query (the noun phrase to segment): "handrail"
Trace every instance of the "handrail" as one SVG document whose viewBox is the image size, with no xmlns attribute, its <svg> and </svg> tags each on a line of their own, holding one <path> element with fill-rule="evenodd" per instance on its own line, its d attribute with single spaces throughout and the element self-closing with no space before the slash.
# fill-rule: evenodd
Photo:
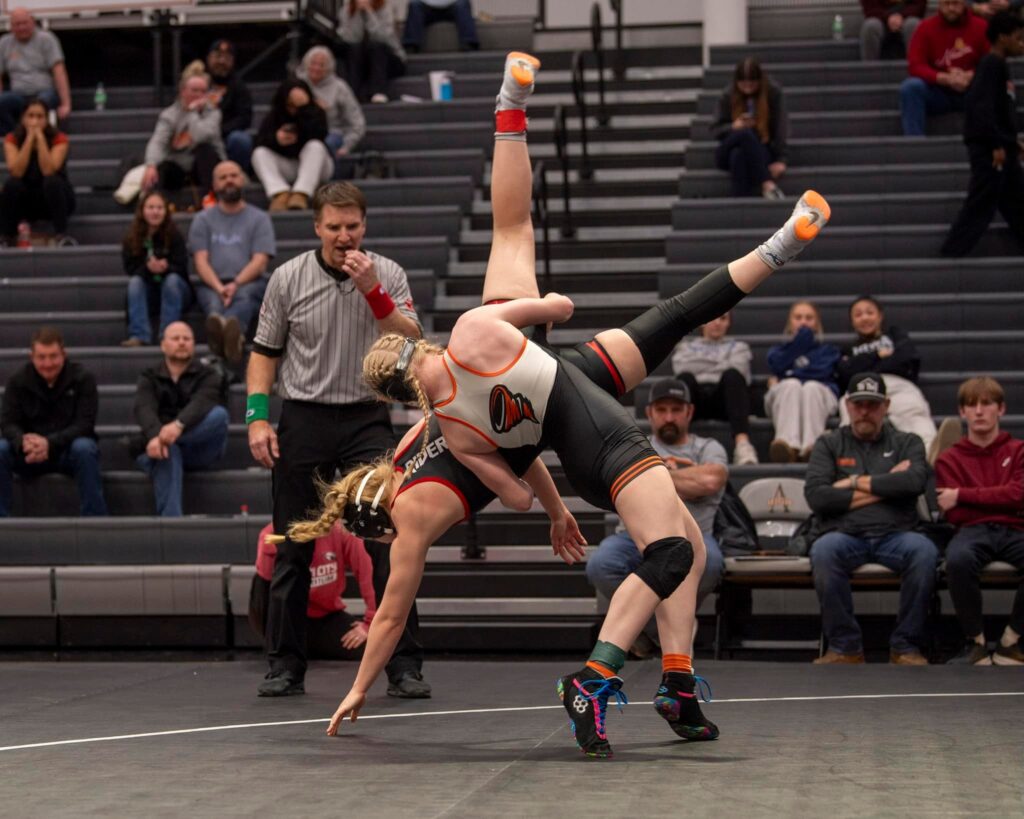
<svg viewBox="0 0 1024 819">
<path fill-rule="evenodd" d="M 624 0 L 609 0 L 612 9 L 616 16 L 615 29 L 615 52 L 613 62 L 613 72 L 616 80 L 621 81 L 625 78 L 625 73 L 626 69 L 622 42 L 623 32 L 622 14 Z"/>
<path fill-rule="evenodd" d="M 542 255 L 545 290 L 551 290 L 551 251 L 549 229 L 549 213 L 548 190 L 544 160 L 538 160 L 535 164 L 533 170 L 533 204 L 535 225 L 540 225 L 542 240 Z"/>
<path fill-rule="evenodd" d="M 570 196 L 568 143 L 568 130 L 565 110 L 560 103 L 554 110 L 554 140 L 557 156 L 562 170 L 562 190 L 564 213 L 564 218 L 560 233 L 565 238 L 570 238 L 576 234 L 572 223 Z"/>
<path fill-rule="evenodd" d="M 603 42 L 603 30 L 601 10 L 599 2 L 594 2 L 591 8 L 591 44 L 595 57 L 598 75 L 599 106 L 597 120 L 599 126 L 606 126 L 610 122 L 605 101 L 604 65 Z"/>
<path fill-rule="evenodd" d="M 578 50 L 572 57 L 571 78 L 572 92 L 579 112 L 580 124 L 581 161 L 578 173 L 580 178 L 586 180 L 592 178 L 593 172 L 590 161 L 588 143 L 586 93 L 586 83 L 584 73 L 584 52 Z"/>
</svg>

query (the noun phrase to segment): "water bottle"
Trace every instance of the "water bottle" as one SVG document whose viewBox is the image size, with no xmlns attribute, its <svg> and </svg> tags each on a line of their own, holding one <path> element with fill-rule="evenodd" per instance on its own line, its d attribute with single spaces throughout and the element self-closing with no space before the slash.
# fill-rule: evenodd
<svg viewBox="0 0 1024 819">
<path fill-rule="evenodd" d="M 452 84 L 450 75 L 446 74 L 441 81 L 440 86 L 440 92 L 439 96 L 442 101 L 449 101 L 453 99 L 452 88 Z"/>
<path fill-rule="evenodd" d="M 840 14 L 836 14 L 832 22 L 832 39 L 835 40 L 840 41 L 844 39 L 844 28 L 843 19 Z"/>
<path fill-rule="evenodd" d="M 17 234 L 16 247 L 31 250 L 32 246 L 31 239 L 31 226 L 28 221 L 22 220 L 17 227 Z"/>
<path fill-rule="evenodd" d="M 101 82 L 97 84 L 94 96 L 94 110 L 101 111 L 105 110 L 107 99 L 107 94 L 105 90 L 104 84 Z"/>
</svg>

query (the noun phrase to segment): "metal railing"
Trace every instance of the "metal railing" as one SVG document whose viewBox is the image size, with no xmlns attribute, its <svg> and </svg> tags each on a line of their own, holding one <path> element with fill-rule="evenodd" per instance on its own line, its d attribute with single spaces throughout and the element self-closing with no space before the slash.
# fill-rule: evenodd
<svg viewBox="0 0 1024 819">
<path fill-rule="evenodd" d="M 600 126 L 607 126 L 609 121 L 605 99 L 603 32 L 601 9 L 598 2 L 594 2 L 591 8 L 591 21 L 590 25 L 592 50 L 595 56 L 598 78 L 599 107 L 598 108 L 597 121 Z"/>
<path fill-rule="evenodd" d="M 548 188 L 546 180 L 546 168 L 543 160 L 538 160 L 535 164 L 533 170 L 533 192 L 532 196 L 535 227 L 540 227 L 541 233 L 541 255 L 544 280 L 544 290 L 551 290 L 551 263 L 550 222 L 548 195 Z"/>
<path fill-rule="evenodd" d="M 589 153 L 587 119 L 588 113 L 586 100 L 585 53 L 580 50 L 573 54 L 571 70 L 571 85 L 575 103 L 579 113 L 581 156 L 578 172 L 581 179 L 587 180 L 592 178 L 593 174 Z"/>
<path fill-rule="evenodd" d="M 615 51 L 612 63 L 613 71 L 616 80 L 620 81 L 624 79 L 626 70 L 622 40 L 623 38 L 623 25 L 622 21 L 624 0 L 609 0 L 612 9 L 615 15 Z"/>
<path fill-rule="evenodd" d="M 562 173 L 562 193 L 564 213 L 563 221 L 560 232 L 564 238 L 570 238 L 576 234 L 572 222 L 570 195 L 568 141 L 568 130 L 566 114 L 563 106 L 558 104 L 554 112 L 554 139 L 556 154 L 560 164 Z"/>
</svg>

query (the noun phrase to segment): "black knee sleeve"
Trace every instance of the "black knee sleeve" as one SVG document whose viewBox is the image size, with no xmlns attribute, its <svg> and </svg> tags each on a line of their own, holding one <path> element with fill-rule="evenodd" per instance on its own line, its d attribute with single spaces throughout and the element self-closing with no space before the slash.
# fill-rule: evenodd
<svg viewBox="0 0 1024 819">
<path fill-rule="evenodd" d="M 650 543 L 644 551 L 642 562 L 634 573 L 645 583 L 663 600 L 669 597 L 684 580 L 693 565 L 694 555 L 691 543 L 683 537 L 668 537 Z"/>
<path fill-rule="evenodd" d="M 666 359 L 680 340 L 687 334 L 707 322 L 731 310 L 746 294 L 734 284 L 726 266 L 722 266 L 707 275 L 683 293 L 662 301 L 622 328 L 636 344 L 644 360 L 648 372 L 652 371 Z"/>
</svg>

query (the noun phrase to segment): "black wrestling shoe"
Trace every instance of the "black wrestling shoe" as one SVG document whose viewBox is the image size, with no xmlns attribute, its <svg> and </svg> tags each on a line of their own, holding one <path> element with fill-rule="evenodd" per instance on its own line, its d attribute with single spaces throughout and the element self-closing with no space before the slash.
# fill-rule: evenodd
<svg viewBox="0 0 1024 819">
<path fill-rule="evenodd" d="M 416 671 L 410 671 L 403 673 L 395 682 L 389 682 L 386 695 L 398 698 L 431 698 L 431 686 L 423 680 L 422 674 Z"/>
<path fill-rule="evenodd" d="M 960 652 L 955 656 L 946 662 L 947 664 L 964 665 L 989 666 L 993 664 L 990 653 L 986 645 L 977 643 L 973 640 L 968 640 Z"/>
<path fill-rule="evenodd" d="M 711 699 L 710 687 L 704 679 L 693 674 L 678 672 L 667 672 L 663 676 L 661 685 L 653 701 L 654 708 L 662 716 L 677 735 L 689 741 L 707 741 L 717 739 L 719 735 L 719 728 L 704 716 L 700 708 L 698 694 L 708 703 Z"/>
<path fill-rule="evenodd" d="M 570 725 L 577 745 L 581 751 L 588 756 L 599 758 L 607 758 L 613 755 L 605 730 L 605 716 L 609 697 L 614 695 L 618 708 L 629 702 L 620 690 L 624 680 L 617 676 L 606 678 L 589 668 L 585 668 L 580 671 L 557 680 L 557 692 L 570 718 Z"/>
<path fill-rule="evenodd" d="M 299 678 L 291 672 L 285 671 L 273 671 L 268 673 L 258 687 L 258 697 L 277 697 L 305 694 L 304 680 Z"/>
</svg>

